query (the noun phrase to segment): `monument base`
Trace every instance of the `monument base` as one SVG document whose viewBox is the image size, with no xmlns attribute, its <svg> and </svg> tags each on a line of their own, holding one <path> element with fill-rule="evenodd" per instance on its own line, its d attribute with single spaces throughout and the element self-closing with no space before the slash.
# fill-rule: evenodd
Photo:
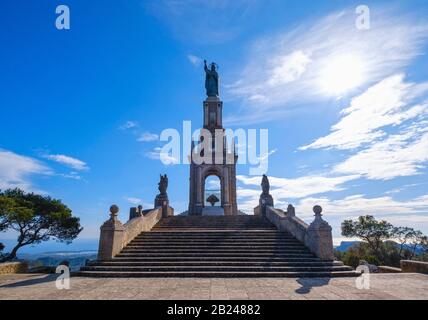
<svg viewBox="0 0 428 320">
<path fill-rule="evenodd" d="M 218 206 L 213 206 L 215 207 L 204 207 L 202 210 L 202 215 L 208 215 L 215 216 L 224 215 L 225 213 L 224 209 L 223 208 Z"/>
</svg>

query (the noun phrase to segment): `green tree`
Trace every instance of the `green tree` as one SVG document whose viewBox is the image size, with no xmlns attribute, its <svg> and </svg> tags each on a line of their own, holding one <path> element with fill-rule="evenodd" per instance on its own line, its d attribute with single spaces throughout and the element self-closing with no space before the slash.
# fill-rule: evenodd
<svg viewBox="0 0 428 320">
<path fill-rule="evenodd" d="M 412 235 L 409 242 L 410 246 L 410 255 L 409 260 L 412 260 L 416 254 L 416 252 L 418 248 L 423 250 L 424 248 L 424 244 L 428 241 L 428 237 L 424 235 L 421 231 L 414 231 L 412 234 Z"/>
<path fill-rule="evenodd" d="M 405 259 L 404 254 L 406 251 L 406 245 L 416 236 L 416 232 L 413 228 L 405 227 L 394 227 L 392 231 L 391 237 L 398 241 L 399 245 L 400 245 L 399 252 L 400 257 L 404 257 Z"/>
<path fill-rule="evenodd" d="M 19 189 L 11 189 L 0 193 L 0 231 L 13 230 L 18 233 L 17 245 L 9 252 L 5 254 L 0 258 L 0 262 L 8 261 L 15 259 L 19 249 L 27 245 L 31 245 L 52 239 L 62 242 L 70 243 L 81 232 L 80 219 L 72 216 L 71 210 L 59 200 L 53 199 L 51 197 L 39 195 L 32 193 L 27 193 Z"/>
<path fill-rule="evenodd" d="M 383 260 L 381 247 L 382 247 L 383 242 L 391 237 L 394 228 L 391 224 L 386 221 L 377 221 L 373 216 L 367 215 L 365 216 L 360 216 L 356 221 L 352 220 L 347 220 L 343 221 L 341 227 L 342 231 L 342 235 L 346 237 L 356 237 L 366 242 L 369 247 L 374 255 L 376 256 L 377 260 L 381 261 Z"/>
</svg>

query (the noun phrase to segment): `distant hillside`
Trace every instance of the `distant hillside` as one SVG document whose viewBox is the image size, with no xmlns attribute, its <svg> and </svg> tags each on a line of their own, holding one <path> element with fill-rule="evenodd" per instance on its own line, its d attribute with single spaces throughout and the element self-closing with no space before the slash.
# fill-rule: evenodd
<svg viewBox="0 0 428 320">
<path fill-rule="evenodd" d="M 360 241 L 342 241 L 339 246 L 335 246 L 335 249 L 339 251 L 344 252 L 348 250 L 349 248 L 358 244 L 362 242 Z"/>
<path fill-rule="evenodd" d="M 335 249 L 341 252 L 345 252 L 346 251 L 351 247 L 356 245 L 360 243 L 362 243 L 362 241 L 342 241 L 339 246 L 335 246 Z M 423 252 L 423 248 L 419 246 L 416 249 L 416 254 L 420 254 Z M 404 249 L 412 250 L 412 246 L 406 244 L 405 246 L 404 244 Z M 393 241 L 387 241 L 387 242 L 395 244 L 398 247 L 401 245 Z"/>
<path fill-rule="evenodd" d="M 78 270 L 81 266 L 85 266 L 86 260 L 93 260 L 97 258 L 97 251 L 72 251 L 68 252 L 50 252 L 35 254 L 20 254 L 18 259 L 29 261 L 30 267 L 41 266 L 51 266 L 56 267 L 61 262 L 65 260 L 69 261 L 71 270 L 74 271 Z"/>
</svg>

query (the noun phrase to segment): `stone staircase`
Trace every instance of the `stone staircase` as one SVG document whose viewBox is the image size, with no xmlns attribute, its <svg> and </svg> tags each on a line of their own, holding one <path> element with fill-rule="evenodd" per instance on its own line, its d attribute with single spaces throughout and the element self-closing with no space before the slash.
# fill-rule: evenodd
<svg viewBox="0 0 428 320">
<path fill-rule="evenodd" d="M 351 268 L 344 266 L 342 262 L 332 261 L 322 261 L 311 253 L 308 249 L 289 234 L 278 231 L 266 218 L 253 216 L 175 216 L 162 219 L 150 232 L 144 232 L 134 239 L 115 257 L 110 261 L 97 261 L 89 262 L 78 274 L 82 276 L 107 277 L 346 277 L 360 275 Z"/>
</svg>

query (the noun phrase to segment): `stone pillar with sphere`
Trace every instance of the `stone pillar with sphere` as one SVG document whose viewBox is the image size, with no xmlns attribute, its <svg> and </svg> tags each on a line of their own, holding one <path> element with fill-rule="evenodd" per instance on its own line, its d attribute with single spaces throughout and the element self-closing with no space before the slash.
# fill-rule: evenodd
<svg viewBox="0 0 428 320">
<path fill-rule="evenodd" d="M 98 260 L 110 260 L 122 250 L 123 238 L 125 229 L 122 223 L 118 220 L 118 216 L 119 208 L 115 205 L 110 206 L 110 219 L 104 222 L 100 229 L 100 236 L 98 256 Z"/>
<path fill-rule="evenodd" d="M 309 226 L 306 232 L 306 244 L 316 256 L 322 259 L 327 261 L 334 260 L 334 253 L 332 233 L 332 229 L 330 225 L 322 217 L 322 206 L 316 205 L 313 209 L 315 215 L 315 219 Z"/>
</svg>

